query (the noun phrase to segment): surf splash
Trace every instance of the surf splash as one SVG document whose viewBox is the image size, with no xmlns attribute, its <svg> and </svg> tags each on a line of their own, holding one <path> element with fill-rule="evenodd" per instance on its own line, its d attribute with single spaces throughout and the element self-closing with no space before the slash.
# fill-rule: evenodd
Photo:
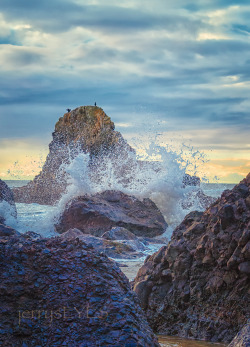
<svg viewBox="0 0 250 347">
<path fill-rule="evenodd" d="M 68 156 L 70 161 L 61 165 L 60 171 L 67 173 L 67 190 L 56 206 L 17 203 L 18 219 L 14 221 L 12 216 L 7 217 L 8 224 L 20 232 L 33 231 L 41 233 L 45 236 L 55 236 L 54 227 L 64 210 L 67 203 L 73 198 L 85 194 L 93 194 L 107 190 L 120 190 L 127 194 L 135 196 L 140 199 L 149 198 L 154 201 L 164 216 L 169 226 L 164 236 L 170 237 L 175 226 L 181 222 L 187 213 L 193 210 L 202 210 L 203 208 L 196 194 L 202 189 L 198 186 L 185 185 L 184 183 L 187 172 L 196 174 L 199 167 L 204 164 L 204 154 L 195 150 L 190 146 L 183 145 L 179 149 L 173 148 L 169 145 L 161 145 L 155 140 L 143 151 L 116 151 L 100 157 L 92 158 L 88 153 L 84 153 L 74 148 L 74 153 Z"/>
<path fill-rule="evenodd" d="M 173 228 L 181 222 L 187 213 L 193 210 L 202 210 L 203 208 L 197 194 L 200 190 L 199 186 L 184 184 L 187 171 L 197 172 L 197 167 L 204 164 L 204 154 L 194 150 L 192 147 L 185 147 L 178 151 L 174 150 L 168 146 L 163 146 L 152 142 L 145 150 L 144 160 L 141 160 L 141 155 L 135 152 L 122 153 L 118 151 L 95 159 L 91 158 L 89 154 L 79 153 L 68 165 L 63 164 L 63 170 L 67 172 L 68 176 L 68 186 L 67 191 L 59 201 L 56 219 L 58 219 L 68 201 L 77 196 L 85 194 L 93 194 L 107 190 L 120 190 L 127 194 L 136 196 L 138 198 L 149 198 L 154 201 L 163 214 L 169 226 L 166 236 L 170 236 Z"/>
<path fill-rule="evenodd" d="M 4 220 L 6 225 L 11 225 L 9 226 L 15 225 L 17 220 L 16 219 L 16 212 L 14 206 L 13 206 L 6 201 L 4 200 L 0 202 L 0 215 Z"/>
</svg>

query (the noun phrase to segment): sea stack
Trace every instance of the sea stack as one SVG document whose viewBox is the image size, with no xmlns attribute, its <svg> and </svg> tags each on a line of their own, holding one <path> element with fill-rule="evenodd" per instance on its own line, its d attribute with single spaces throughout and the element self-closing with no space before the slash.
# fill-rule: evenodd
<svg viewBox="0 0 250 347">
<path fill-rule="evenodd" d="M 69 164 L 71 160 L 80 153 L 89 153 L 92 159 L 104 156 L 114 152 L 125 155 L 129 152 L 134 151 L 127 143 L 119 132 L 115 131 L 115 125 L 100 107 L 92 106 L 82 106 L 64 114 L 55 125 L 55 130 L 52 135 L 53 139 L 49 146 L 49 153 L 41 172 L 33 180 L 23 187 L 13 189 L 14 196 L 16 202 L 45 204 L 52 205 L 57 202 L 65 191 L 67 186 L 67 175 L 62 164 Z"/>
<path fill-rule="evenodd" d="M 224 191 L 220 198 L 215 202 L 204 212 L 190 212 L 183 221 L 174 231 L 170 243 L 148 258 L 138 273 L 133 287 L 140 299 L 150 324 L 154 331 L 161 334 L 174 335 L 198 339 L 203 339 L 215 342 L 217 341 L 230 342 L 250 317 L 250 173 L 248 176 L 231 190 Z"/>
</svg>

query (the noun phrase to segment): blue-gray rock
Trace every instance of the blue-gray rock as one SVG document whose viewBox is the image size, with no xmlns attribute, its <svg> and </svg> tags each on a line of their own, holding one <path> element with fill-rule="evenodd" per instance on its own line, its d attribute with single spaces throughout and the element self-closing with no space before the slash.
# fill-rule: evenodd
<svg viewBox="0 0 250 347">
<path fill-rule="evenodd" d="M 231 190 L 227 190 L 204 212 L 195 211 L 188 214 L 182 222 L 174 231 L 170 243 L 145 260 L 134 281 L 134 289 L 140 298 L 141 304 L 145 311 L 149 322 L 154 331 L 161 334 L 176 335 L 184 337 L 229 343 L 250 317 L 250 203 L 250 173 L 242 182 Z"/>
<path fill-rule="evenodd" d="M 88 347 L 99 346 L 120 346 L 159 347 L 157 340 L 148 324 L 135 293 L 131 290 L 128 280 L 120 270 L 117 264 L 87 245 L 78 237 L 67 239 L 61 236 L 48 239 L 39 238 L 33 233 L 29 235 L 4 235 L 0 239 L 0 345 L 4 347 L 17 346 L 84 346 Z"/>
</svg>

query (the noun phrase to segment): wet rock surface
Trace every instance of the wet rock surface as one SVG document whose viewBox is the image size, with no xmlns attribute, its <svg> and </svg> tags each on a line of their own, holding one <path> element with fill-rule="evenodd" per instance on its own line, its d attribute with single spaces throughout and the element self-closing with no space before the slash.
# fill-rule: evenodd
<svg viewBox="0 0 250 347">
<path fill-rule="evenodd" d="M 25 203 L 35 203 L 49 205 L 55 204 L 60 198 L 65 191 L 68 184 L 67 179 L 68 176 L 65 171 L 62 164 L 67 164 L 80 153 L 89 153 L 92 159 L 104 156 L 117 151 L 121 156 L 134 150 L 129 146 L 120 133 L 114 130 L 115 128 L 114 124 L 101 108 L 94 106 L 83 106 L 64 114 L 55 125 L 55 130 L 52 135 L 53 139 L 49 146 L 49 152 L 44 165 L 40 174 L 25 186 L 13 189 L 15 201 Z M 94 166 L 99 164 L 92 163 Z"/>
<path fill-rule="evenodd" d="M 0 236 L 0 340 L 0 345 L 5 347 L 16 346 L 121 346 L 160 346 L 148 325 L 136 295 L 131 290 L 127 279 L 115 262 L 111 262 L 105 255 L 97 253 L 94 249 L 88 246 L 77 237 L 73 238 L 58 237 L 49 239 L 44 239 L 34 233 L 19 235 L 14 233 L 9 235 Z"/>
<path fill-rule="evenodd" d="M 121 227 L 114 227 L 110 230 L 105 232 L 102 236 L 102 238 L 104 238 L 108 240 L 138 240 L 138 239 L 135 235 L 125 228 Z"/>
<path fill-rule="evenodd" d="M 5 182 L 0 179 L 0 203 L 2 203 L 4 202 L 9 204 L 10 205 L 8 209 L 11 214 L 14 217 L 16 217 L 17 213 L 13 194 L 11 190 Z M 0 222 L 1 224 L 5 223 L 5 217 L 2 209 L 0 209 Z"/>
<path fill-rule="evenodd" d="M 109 231 L 115 226 L 124 227 L 132 233 L 138 236 L 145 236 L 152 237 L 163 234 L 167 226 L 167 225 L 160 211 L 155 204 L 149 199 L 144 199 L 141 201 L 135 197 L 127 195 L 119 191 L 114 191 L 110 190 L 90 196 L 88 195 L 81 196 L 68 203 L 58 223 L 55 227 L 57 232 L 62 233 L 72 228 L 76 228 L 87 234 L 92 234 L 96 236 L 101 236 L 105 231 Z"/>
<path fill-rule="evenodd" d="M 140 239 L 128 230 L 124 228 L 120 227 L 114 227 L 109 231 L 105 232 L 102 236 L 102 238 L 109 240 L 117 241 L 121 243 L 130 247 L 136 251 L 143 251 L 146 249 L 144 245 L 149 243 L 143 239 L 145 238 L 140 238 Z"/>
<path fill-rule="evenodd" d="M 96 237 L 90 234 L 83 234 L 80 230 L 76 229 L 71 229 L 66 232 L 62 234 L 62 237 L 66 239 L 76 238 L 77 237 L 87 244 L 87 245 L 91 246 L 96 250 L 102 253 L 111 258 L 118 259 L 133 259 L 142 257 L 143 255 L 138 248 L 135 247 L 135 244 L 124 243 L 117 241 L 113 240 L 109 240 L 102 238 Z"/>
<path fill-rule="evenodd" d="M 175 230 L 169 244 L 145 260 L 144 264 L 137 274 L 134 285 L 134 290 L 138 294 L 151 326 L 155 332 L 171 335 L 214 341 L 230 342 L 250 317 L 250 255 L 249 251 L 250 239 L 250 173 L 243 181 L 232 189 L 224 191 L 221 197 L 204 212 L 191 212 Z"/>
<path fill-rule="evenodd" d="M 249 347 L 250 345 L 250 319 L 248 322 L 236 336 L 233 340 L 229 345 L 228 347 Z"/>
</svg>

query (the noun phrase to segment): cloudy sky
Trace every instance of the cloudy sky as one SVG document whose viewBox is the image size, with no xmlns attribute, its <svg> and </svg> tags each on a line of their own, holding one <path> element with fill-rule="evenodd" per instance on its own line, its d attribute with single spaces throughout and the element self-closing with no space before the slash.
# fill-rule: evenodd
<svg viewBox="0 0 250 347">
<path fill-rule="evenodd" d="M 237 182 L 250 171 L 250 28 L 249 24 L 250 10 L 249 0 L 199 0 L 195 1 L 149 0 L 52 0 L 1 0 L 0 11 L 0 177 L 9 179 L 8 168 L 12 174 L 19 173 L 23 177 L 29 177 L 36 173 L 51 137 L 55 122 L 63 115 L 67 106 L 72 109 L 81 105 L 92 105 L 96 101 L 116 124 L 116 128 L 129 140 L 152 126 L 156 132 L 160 130 L 165 141 L 190 141 L 194 147 L 206 153 L 211 161 L 205 165 L 208 176 L 218 175 L 223 182 Z"/>
</svg>

